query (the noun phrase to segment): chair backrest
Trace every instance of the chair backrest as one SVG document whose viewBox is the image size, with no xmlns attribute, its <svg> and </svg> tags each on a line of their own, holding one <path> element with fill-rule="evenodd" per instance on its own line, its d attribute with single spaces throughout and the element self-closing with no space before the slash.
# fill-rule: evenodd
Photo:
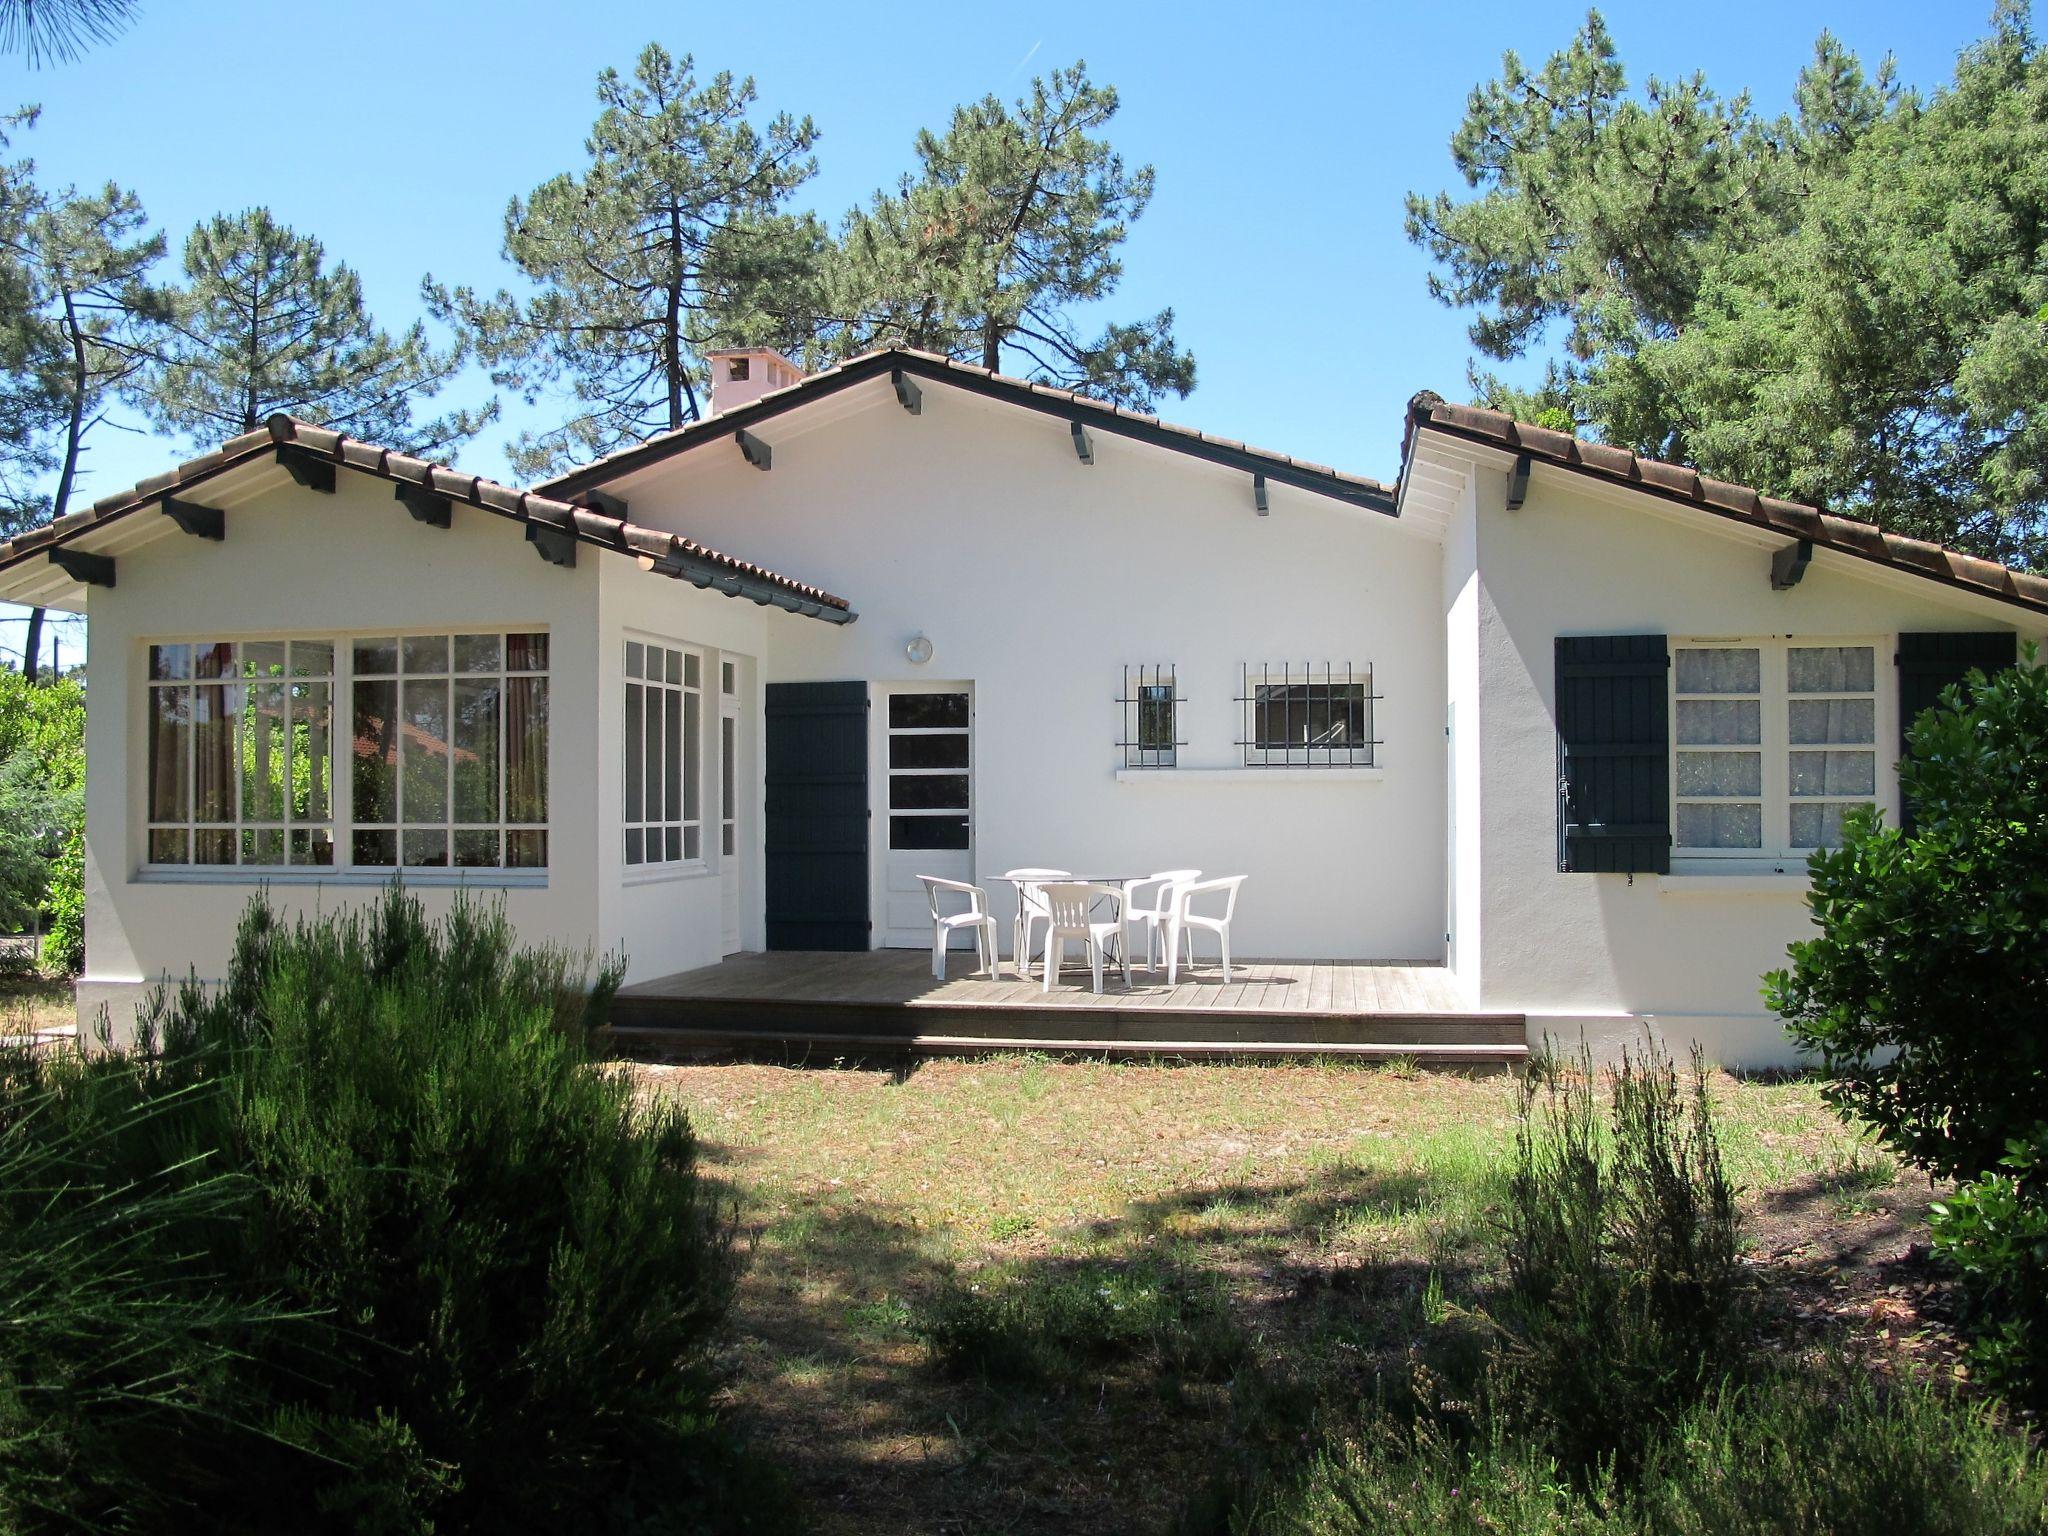
<svg viewBox="0 0 2048 1536">
<path fill-rule="evenodd" d="M 1177 887 L 1199 880 L 1202 871 L 1195 869 L 1161 871 L 1144 878 L 1127 882 L 1126 890 L 1132 909 L 1164 913 L 1171 910 Z M 1147 898 L 1140 894 L 1151 891 L 1155 886 L 1158 890 Z"/>
<path fill-rule="evenodd" d="M 1000 878 L 1010 881 L 1016 886 L 1020 908 L 1038 914 L 1045 914 L 1046 908 L 1043 898 L 1037 894 L 1037 883 L 1049 880 L 1071 880 L 1071 872 L 1059 869 L 1026 867 L 1006 871 Z"/>
<path fill-rule="evenodd" d="M 1218 915 L 1204 914 L 1204 916 L 1227 923 L 1232 919 L 1239 889 L 1247 877 L 1238 875 L 1193 883 L 1177 887 L 1175 894 L 1179 910 L 1185 915 L 1190 912 L 1196 898 L 1217 892 L 1225 893 L 1223 911 Z"/>
<path fill-rule="evenodd" d="M 1121 888 L 1105 884 L 1073 881 L 1048 882 L 1037 887 L 1045 902 L 1054 928 L 1085 930 L 1094 922 L 1117 922 L 1121 920 L 1124 894 Z M 1096 904 L 1105 901 L 1111 903 L 1108 913 L 1100 918 L 1092 915 Z"/>
<path fill-rule="evenodd" d="M 980 888 L 971 884 L 929 875 L 919 875 L 919 879 L 924 885 L 932 918 L 937 920 L 946 915 L 941 910 L 941 894 L 948 893 L 965 896 L 969 905 L 968 909 L 978 913 L 986 910 L 986 895 Z"/>
</svg>

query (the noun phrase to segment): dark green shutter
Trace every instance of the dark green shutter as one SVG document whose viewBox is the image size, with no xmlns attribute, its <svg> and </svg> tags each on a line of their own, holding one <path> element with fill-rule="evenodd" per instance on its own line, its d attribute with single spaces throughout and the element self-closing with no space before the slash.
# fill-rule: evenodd
<svg viewBox="0 0 2048 1536">
<path fill-rule="evenodd" d="M 2012 631 L 1977 632 L 1901 633 L 1896 658 L 1899 680 L 1900 757 L 1909 756 L 1908 736 L 1918 715 L 1937 704 L 1942 690 L 1961 681 L 1973 667 L 1990 674 L 2016 664 L 2018 639 Z M 1899 825 L 1909 831 L 1914 823 L 1912 807 L 1902 799 Z"/>
<path fill-rule="evenodd" d="M 769 684 L 765 691 L 765 924 L 768 949 L 863 951 L 870 946 L 868 833 L 869 829 L 867 684 L 857 682 Z"/>
<path fill-rule="evenodd" d="M 1569 872 L 1662 873 L 1669 871 L 1671 842 L 1669 763 L 1669 647 L 1664 635 L 1559 637 L 1556 642 L 1556 716 L 1559 735 L 1559 870 Z"/>
</svg>

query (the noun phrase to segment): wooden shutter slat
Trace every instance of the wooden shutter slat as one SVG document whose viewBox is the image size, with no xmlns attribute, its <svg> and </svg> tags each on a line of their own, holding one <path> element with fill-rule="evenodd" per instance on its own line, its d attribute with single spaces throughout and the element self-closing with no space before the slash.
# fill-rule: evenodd
<svg viewBox="0 0 2048 1536">
<path fill-rule="evenodd" d="M 1559 742 L 1558 868 L 1568 872 L 1667 873 L 1671 846 L 1669 770 L 1668 640 L 1661 635 L 1559 637 L 1556 642 L 1556 707 Z"/>
</svg>

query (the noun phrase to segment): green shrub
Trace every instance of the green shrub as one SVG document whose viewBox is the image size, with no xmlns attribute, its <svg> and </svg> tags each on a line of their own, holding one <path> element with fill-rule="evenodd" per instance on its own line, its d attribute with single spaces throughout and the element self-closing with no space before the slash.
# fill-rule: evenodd
<svg viewBox="0 0 2048 1536">
<path fill-rule="evenodd" d="M 1850 821 L 1841 848 L 1812 856 L 1810 905 L 1820 934 L 1790 947 L 1791 966 L 1765 977 L 1766 996 L 1801 1047 L 1819 1055 L 1829 1076 L 1828 1097 L 1845 1116 L 1869 1122 L 1902 1157 L 1946 1177 L 1970 1178 L 1994 1166 L 2010 1141 L 2030 1135 L 2048 1098 L 2048 970 L 2040 961 L 2048 949 L 2048 671 L 2028 663 L 1986 680 L 1978 672 L 1913 724 L 1900 774 L 1902 792 L 1916 804 L 1916 826 L 1906 834 L 1865 813 Z"/>
<path fill-rule="evenodd" d="M 1494 1386 L 1497 1411 L 1533 1429 L 1565 1462 L 1582 1471 L 1613 1457 L 1629 1470 L 1651 1431 L 1699 1398 L 1726 1370 L 1739 1324 L 1736 1196 L 1723 1170 L 1702 1058 L 1695 1050 L 1687 1085 L 1653 1041 L 1605 1074 L 1612 1106 L 1604 1127 L 1595 1102 L 1593 1065 L 1583 1047 L 1575 1070 L 1555 1065 L 1526 1075 L 1502 1232 L 1508 1287 L 1491 1311 L 1499 1333 Z"/>
<path fill-rule="evenodd" d="M 1428 1424 L 1381 1420 L 1355 1441 L 1319 1457 L 1299 1478 L 1240 1508 L 1229 1527 L 1238 1536 L 1523 1536 L 1902 1536 L 2034 1536 L 2048 1528 L 2048 1466 L 2023 1436 L 1979 1410 L 1919 1386 L 1882 1393 L 1859 1368 L 1838 1368 L 1810 1377 L 1771 1375 L 1752 1388 L 1720 1390 L 1683 1415 L 1652 1445 L 1638 1487 L 1599 1473 L 1581 1487 L 1534 1441 L 1498 1433 L 1464 1446 Z"/>
<path fill-rule="evenodd" d="M 713 1414 L 714 1346 L 733 1280 L 728 1220 L 696 1175 L 696 1146 L 682 1114 L 666 1101 L 641 1107 L 627 1080 L 591 1067 L 584 1028 L 602 1017 L 617 976 L 609 967 L 589 991 L 565 955 L 517 949 L 502 914 L 459 899 L 442 925 L 428 924 L 416 900 L 395 890 L 372 912 L 287 926 L 259 901 L 244 918 L 227 982 L 213 995 L 187 985 L 149 1020 L 140 1064 L 111 1057 L 37 1070 L 57 1109 L 45 1122 L 91 1136 L 106 1180 L 181 1166 L 247 1180 L 257 1193 L 238 1219 L 174 1232 L 226 1299 L 312 1320 L 260 1329 L 236 1345 L 229 1385 L 257 1411 L 180 1434 L 177 1456 L 158 1466 L 147 1443 L 106 1464 L 74 1467 L 83 1502 L 147 1528 L 246 1531 L 700 1531 L 772 1524 L 778 1502 L 759 1495 Z M 30 1231 L 59 1201 L 13 1203 Z"/>
<path fill-rule="evenodd" d="M 1970 1354 L 1983 1376 L 1995 1386 L 2038 1398 L 2048 1385 L 2048 1231 L 2048 1124 L 2043 1124 L 2028 1140 L 2011 1142 L 1999 1168 L 1961 1185 L 1948 1200 L 1934 1203 L 1931 1209 L 1932 1246 L 1961 1272 L 1977 1332 Z"/>
<path fill-rule="evenodd" d="M 1200 1379 L 1226 1379 L 1244 1357 L 1245 1339 L 1230 1313 L 1228 1297 L 1220 1282 L 1147 1265 L 1119 1266 L 1088 1264 L 1039 1276 L 985 1270 L 970 1283 L 953 1282 L 916 1310 L 911 1331 L 926 1344 L 934 1363 L 948 1373 L 993 1382 L 1038 1383 L 1072 1380 L 1087 1370 L 1138 1359 L 1166 1373 Z"/>
<path fill-rule="evenodd" d="M 82 964 L 84 728 L 84 690 L 73 680 L 34 685 L 17 673 L 0 668 L 0 931 L 9 932 L 47 926 L 53 931 L 42 958 L 47 962 L 74 971 Z"/>
</svg>

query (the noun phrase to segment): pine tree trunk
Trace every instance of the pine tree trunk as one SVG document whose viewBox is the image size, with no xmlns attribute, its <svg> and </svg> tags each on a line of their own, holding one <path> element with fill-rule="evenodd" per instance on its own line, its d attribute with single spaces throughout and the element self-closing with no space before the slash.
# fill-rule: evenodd
<svg viewBox="0 0 2048 1536">
<path fill-rule="evenodd" d="M 992 373 L 1000 372 L 1000 352 L 1002 335 L 991 317 L 985 321 L 983 343 L 983 366 Z"/>
<path fill-rule="evenodd" d="M 30 609 L 24 646 L 23 672 L 26 679 L 31 683 L 37 682 L 42 633 L 46 611 L 41 606 Z"/>
</svg>

